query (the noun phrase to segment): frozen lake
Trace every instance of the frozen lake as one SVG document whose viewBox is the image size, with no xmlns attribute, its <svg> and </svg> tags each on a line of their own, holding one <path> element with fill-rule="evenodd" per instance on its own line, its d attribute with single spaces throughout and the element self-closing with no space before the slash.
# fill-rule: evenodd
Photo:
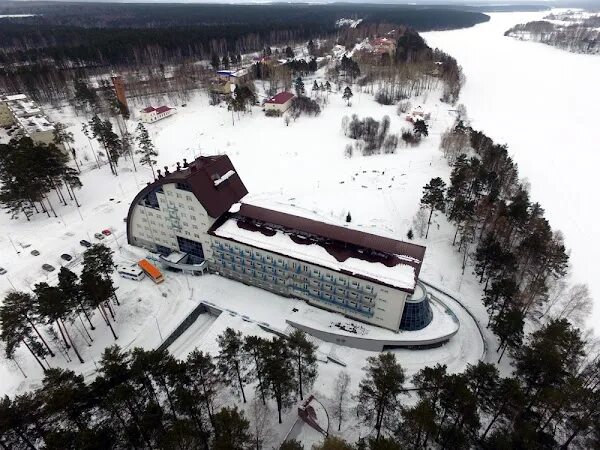
<svg viewBox="0 0 600 450">
<path fill-rule="evenodd" d="M 590 323 L 600 335 L 600 282 L 598 256 L 600 252 L 600 230 L 598 226 L 599 213 L 596 187 L 600 158 L 600 56 L 574 54 L 541 44 L 521 41 L 503 36 L 504 31 L 516 24 L 541 19 L 547 12 L 528 13 L 493 13 L 490 21 L 468 29 L 423 33 L 430 46 L 439 48 L 455 57 L 463 68 L 466 80 L 460 100 L 466 107 L 474 128 L 480 129 L 499 143 L 506 143 L 520 168 L 520 174 L 531 182 L 531 198 L 541 203 L 553 228 L 562 230 L 565 236 L 567 247 L 571 249 L 571 262 L 574 281 L 588 283 L 596 302 Z"/>
</svg>

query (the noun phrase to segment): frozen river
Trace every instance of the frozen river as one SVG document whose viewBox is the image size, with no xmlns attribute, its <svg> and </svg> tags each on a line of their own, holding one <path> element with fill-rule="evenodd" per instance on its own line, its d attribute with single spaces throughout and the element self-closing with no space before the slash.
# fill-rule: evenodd
<svg viewBox="0 0 600 450">
<path fill-rule="evenodd" d="M 587 282 L 595 299 L 595 307 L 590 323 L 600 335 L 600 264 L 597 259 L 600 254 L 600 215 L 598 195 L 600 160 L 600 56 L 574 54 L 537 43 L 523 42 L 503 36 L 504 31 L 516 24 L 541 19 L 547 12 L 530 13 L 493 13 L 490 21 L 468 29 L 425 33 L 424 36 L 430 46 L 439 48 L 455 57 L 463 68 L 466 80 L 460 100 L 466 107 L 473 126 L 483 131 L 499 143 L 506 143 L 519 166 L 521 176 L 530 181 L 532 199 L 541 203 L 553 228 L 562 230 L 571 253 L 573 280 Z"/>
</svg>

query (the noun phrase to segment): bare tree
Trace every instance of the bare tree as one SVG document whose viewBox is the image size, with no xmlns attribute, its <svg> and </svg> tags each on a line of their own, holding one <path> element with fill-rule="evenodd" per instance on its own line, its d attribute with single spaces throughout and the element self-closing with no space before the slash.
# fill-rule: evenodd
<svg viewBox="0 0 600 450">
<path fill-rule="evenodd" d="M 567 319 L 573 324 L 581 327 L 589 316 L 592 309 L 592 299 L 587 285 L 583 284 L 576 284 L 568 290 L 558 303 L 555 313 L 557 319 Z"/>
<path fill-rule="evenodd" d="M 347 409 L 347 405 L 350 397 L 349 390 L 349 386 L 351 379 L 349 374 L 344 370 L 340 370 L 334 382 L 334 407 L 332 413 L 333 418 L 338 420 L 338 431 L 340 431 L 342 423 L 345 417 L 345 413 Z"/>
<path fill-rule="evenodd" d="M 422 239 L 425 235 L 428 221 L 427 212 L 425 208 L 421 207 L 414 216 L 413 221 L 413 227 Z"/>
<path fill-rule="evenodd" d="M 271 436 L 272 427 L 269 419 L 271 411 L 268 406 L 263 403 L 257 395 L 250 404 L 249 412 L 249 416 L 251 424 L 251 429 L 253 436 L 253 446 L 255 450 L 260 450 L 264 448 L 266 442 Z"/>
</svg>

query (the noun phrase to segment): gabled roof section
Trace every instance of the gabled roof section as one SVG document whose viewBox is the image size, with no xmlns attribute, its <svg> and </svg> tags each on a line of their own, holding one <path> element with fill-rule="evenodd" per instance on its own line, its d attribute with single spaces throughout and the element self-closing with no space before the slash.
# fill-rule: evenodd
<svg viewBox="0 0 600 450">
<path fill-rule="evenodd" d="M 294 97 L 294 94 L 293 94 L 289 92 L 280 92 L 266 101 L 265 103 L 276 104 L 283 104 L 285 103 Z"/>
<path fill-rule="evenodd" d="M 193 193 L 211 217 L 217 218 L 229 210 L 232 205 L 240 201 L 248 192 L 227 155 L 206 157 L 202 156 L 190 163 L 185 165 L 178 170 L 161 175 L 155 182 L 149 184 L 136 195 L 130 207 L 127 219 L 127 226 L 128 242 L 131 242 L 130 230 L 132 213 L 141 200 L 154 190 L 165 184 L 178 183 L 184 186 Z M 221 179 L 219 183 L 214 182 Z"/>
<path fill-rule="evenodd" d="M 294 215 L 243 203 L 238 212 L 222 216 L 210 229 L 208 233 L 241 242 L 325 267 L 333 268 L 360 278 L 385 284 L 412 293 L 415 287 L 425 253 L 425 247 L 336 225 L 325 223 Z"/>
</svg>

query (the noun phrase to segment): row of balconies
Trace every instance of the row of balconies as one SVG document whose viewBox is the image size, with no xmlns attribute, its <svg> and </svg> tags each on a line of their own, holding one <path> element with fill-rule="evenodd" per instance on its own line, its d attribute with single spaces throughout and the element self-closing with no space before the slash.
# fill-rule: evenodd
<svg viewBox="0 0 600 450">
<path fill-rule="evenodd" d="M 326 289 L 328 285 L 332 285 L 329 289 L 340 287 L 354 291 L 361 295 L 367 294 L 374 299 L 377 295 L 372 286 L 364 286 L 364 290 L 360 285 L 354 286 L 342 278 L 338 279 L 329 275 L 321 275 L 317 277 L 313 276 L 311 272 L 306 273 L 298 270 L 300 266 L 295 270 L 287 264 L 281 265 L 275 261 L 271 262 L 269 259 L 274 260 L 270 257 L 263 257 L 257 258 L 253 255 L 249 259 L 245 256 L 232 250 L 226 249 L 221 243 L 213 243 L 215 257 L 234 262 L 237 264 L 282 276 L 286 276 L 306 282 L 311 280 L 311 283 L 321 283 Z"/>
<path fill-rule="evenodd" d="M 291 295 L 313 302 L 317 301 L 334 305 L 343 309 L 352 311 L 366 317 L 372 317 L 374 314 L 371 308 L 374 308 L 374 302 L 370 305 L 362 305 L 358 302 L 329 295 L 319 291 L 306 289 L 296 286 L 289 286 L 275 282 L 275 283 L 263 278 L 254 276 L 248 273 L 240 272 L 226 268 L 219 268 L 220 273 L 231 278 L 278 293 Z"/>
<path fill-rule="evenodd" d="M 328 289 L 324 283 L 314 284 L 315 280 L 310 280 L 310 283 L 300 282 L 286 275 L 280 276 L 274 273 L 270 273 L 242 266 L 229 261 L 221 260 L 216 260 L 219 266 L 233 273 L 244 275 L 280 286 L 289 286 L 295 289 L 300 289 L 322 298 L 333 297 L 339 298 L 349 302 L 356 302 L 371 308 L 375 306 L 375 298 L 346 288 L 342 289 L 337 288 L 330 285 Z"/>
</svg>

